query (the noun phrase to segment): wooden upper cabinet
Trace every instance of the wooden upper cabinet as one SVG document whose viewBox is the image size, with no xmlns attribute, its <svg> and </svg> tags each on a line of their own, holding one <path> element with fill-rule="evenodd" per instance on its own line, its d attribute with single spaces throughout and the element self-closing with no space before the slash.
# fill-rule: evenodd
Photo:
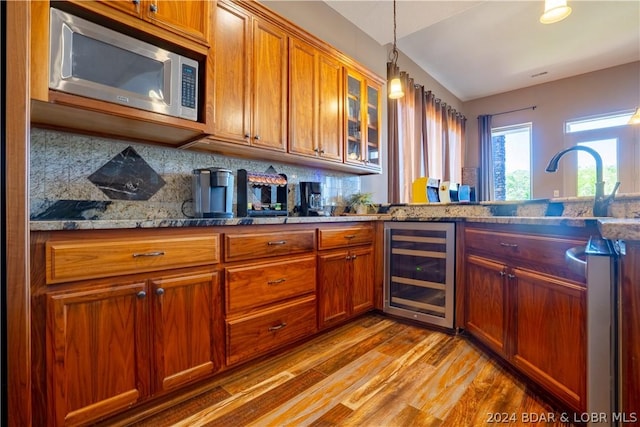
<svg viewBox="0 0 640 427">
<path fill-rule="evenodd" d="M 317 105 L 318 111 L 318 145 L 319 146 L 321 158 L 335 160 L 342 162 L 343 158 L 343 142 L 344 138 L 343 117 L 343 68 L 341 63 L 328 55 L 320 54 L 318 58 L 318 101 Z"/>
<path fill-rule="evenodd" d="M 381 85 L 377 82 L 369 79 L 361 73 L 354 70 L 348 69 L 345 75 L 346 94 L 345 99 L 345 107 L 346 127 L 345 162 L 360 165 L 377 170 L 381 169 L 380 147 L 381 139 L 381 131 L 380 127 L 381 119 Z"/>
<path fill-rule="evenodd" d="M 306 42 L 293 38 L 290 38 L 289 59 L 290 86 L 289 119 L 289 152 L 297 154 L 331 160 L 342 161 L 342 85 L 342 67 L 340 62 L 321 52 Z"/>
<path fill-rule="evenodd" d="M 220 1 L 216 4 L 215 19 L 215 29 L 209 63 L 213 68 L 213 89 L 210 93 L 212 98 L 213 120 L 212 137 L 220 140 L 281 151 L 286 151 L 287 71 L 287 35 L 276 26 L 252 15 L 236 5 Z"/>
<path fill-rule="evenodd" d="M 242 10 L 222 2 L 218 1 L 216 6 L 214 32 L 208 66 L 212 68 L 213 74 L 211 83 L 213 87 L 210 92 L 213 121 L 213 136 L 220 139 L 248 145 L 251 129 L 250 79 L 251 19 L 250 15 Z"/>
<path fill-rule="evenodd" d="M 287 114 L 287 35 L 276 26 L 260 19 L 254 18 L 253 23 L 252 103 L 253 107 L 251 145 L 281 151 L 286 151 L 287 134 L 286 132 Z"/>
<path fill-rule="evenodd" d="M 208 44 L 210 21 L 210 1 L 143 0 L 104 0 L 100 2 L 132 16 L 138 17 L 177 34 L 181 36 L 186 37 L 204 44 Z"/>
</svg>

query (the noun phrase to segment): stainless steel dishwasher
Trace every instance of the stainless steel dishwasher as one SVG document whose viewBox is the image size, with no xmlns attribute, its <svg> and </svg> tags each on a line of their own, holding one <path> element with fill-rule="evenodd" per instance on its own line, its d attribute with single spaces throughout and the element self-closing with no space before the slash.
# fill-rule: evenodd
<svg viewBox="0 0 640 427">
<path fill-rule="evenodd" d="M 569 267 L 575 272 L 585 276 L 587 289 L 587 323 L 586 327 L 587 345 L 587 364 L 586 368 L 587 380 L 587 414 L 605 414 L 600 418 L 595 420 L 588 417 L 576 420 L 584 422 L 588 425 L 611 426 L 619 425 L 620 417 L 618 402 L 620 373 L 618 360 L 620 345 L 618 338 L 618 328 L 619 318 L 618 307 L 619 301 L 617 267 L 618 249 L 612 241 L 592 235 L 586 247 L 577 247 L 567 250 L 565 258 Z"/>
<path fill-rule="evenodd" d="M 453 328 L 455 279 L 455 223 L 449 222 L 385 222 L 384 231 L 385 253 L 384 312 L 406 318 L 447 328 Z"/>
</svg>

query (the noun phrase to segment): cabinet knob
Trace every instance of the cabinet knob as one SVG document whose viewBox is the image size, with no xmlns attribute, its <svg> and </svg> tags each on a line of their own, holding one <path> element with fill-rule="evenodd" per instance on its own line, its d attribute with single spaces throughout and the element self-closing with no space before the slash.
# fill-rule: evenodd
<svg viewBox="0 0 640 427">
<path fill-rule="evenodd" d="M 501 277 L 504 277 L 506 275 L 505 271 L 500 271 L 499 273 Z"/>
<path fill-rule="evenodd" d="M 314 150 L 313 151 L 317 153 L 320 151 L 319 148 L 314 148 Z"/>
<path fill-rule="evenodd" d="M 143 289 L 143 291 L 139 291 L 136 296 L 140 299 L 141 299 L 146 297 L 146 293 Z"/>
<path fill-rule="evenodd" d="M 250 138 L 250 134 L 249 133 L 245 133 L 244 137 L 246 138 Z"/>
<path fill-rule="evenodd" d="M 132 4 L 137 6 L 138 4 L 139 6 L 140 1 L 141 0 L 132 0 Z"/>
<path fill-rule="evenodd" d="M 320 149 L 320 154 L 324 154 L 325 152 L 325 150 L 324 149 Z"/>
<path fill-rule="evenodd" d="M 157 288 L 156 290 L 156 294 L 160 296 L 164 294 L 165 292 L 166 291 L 162 288 Z"/>
<path fill-rule="evenodd" d="M 516 276 L 513 274 L 508 274 L 507 278 L 508 276 L 508 279 L 512 280 L 510 279 L 515 279 Z"/>
<path fill-rule="evenodd" d="M 355 254 L 351 256 L 352 261 L 353 260 L 357 258 L 357 254 L 356 256 Z"/>
<path fill-rule="evenodd" d="M 149 8 L 152 13 L 157 13 L 158 11 L 158 7 L 157 5 L 152 3 Z"/>
<path fill-rule="evenodd" d="M 256 140 L 260 140 L 261 139 L 260 135 L 255 135 L 257 136 L 254 136 L 255 141 Z"/>
</svg>

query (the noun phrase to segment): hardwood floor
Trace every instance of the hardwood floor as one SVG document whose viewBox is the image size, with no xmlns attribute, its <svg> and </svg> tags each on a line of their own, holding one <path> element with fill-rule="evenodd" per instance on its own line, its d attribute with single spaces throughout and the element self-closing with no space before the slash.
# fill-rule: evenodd
<svg viewBox="0 0 640 427">
<path fill-rule="evenodd" d="M 520 425 L 571 425 L 560 421 L 561 413 L 555 412 L 547 402 L 463 337 L 449 335 L 374 314 L 369 314 L 279 355 L 256 362 L 214 380 L 206 393 L 134 424 L 138 427 L 155 426 L 439 426 Z"/>
</svg>

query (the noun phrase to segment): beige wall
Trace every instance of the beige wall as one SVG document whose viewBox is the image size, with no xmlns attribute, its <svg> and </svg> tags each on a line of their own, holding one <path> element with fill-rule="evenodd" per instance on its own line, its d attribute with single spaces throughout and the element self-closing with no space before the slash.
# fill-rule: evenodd
<svg viewBox="0 0 640 427">
<path fill-rule="evenodd" d="M 557 174 L 546 173 L 545 169 L 548 162 L 555 153 L 565 147 L 564 136 L 564 124 L 567 120 L 607 113 L 634 109 L 640 104 L 640 62 L 631 63 L 492 96 L 465 102 L 462 109 L 467 117 L 467 144 L 465 166 L 476 168 L 479 164 L 479 157 L 477 121 L 478 115 L 498 113 L 535 105 L 537 109 L 495 116 L 492 122 L 493 127 L 504 126 L 528 122 L 533 122 L 532 149 L 532 198 L 545 198 L 553 196 L 553 189 L 561 188 L 557 182 L 562 179 L 562 167 Z M 635 134 L 635 145 L 638 145 L 638 130 Z"/>
<path fill-rule="evenodd" d="M 262 0 L 261 2 L 275 12 L 346 54 L 382 77 L 386 77 L 386 64 L 389 59 L 390 45 L 382 46 L 323 2 L 315 0 L 309 1 L 282 1 Z M 382 116 L 382 141 L 383 173 L 379 175 L 371 175 L 360 178 L 362 191 L 374 193 L 374 202 L 384 202 L 388 201 L 387 164 L 387 126 L 387 104 L 383 101 Z M 437 96 L 457 110 L 462 112 L 462 103 L 452 94 L 423 70 L 401 53 L 397 64 L 401 70 L 407 71 L 414 79 L 416 83 L 424 85 L 427 90 L 432 90 Z M 393 26 L 390 18 L 389 26 Z M 383 89 L 386 94 L 386 85 Z"/>
</svg>

